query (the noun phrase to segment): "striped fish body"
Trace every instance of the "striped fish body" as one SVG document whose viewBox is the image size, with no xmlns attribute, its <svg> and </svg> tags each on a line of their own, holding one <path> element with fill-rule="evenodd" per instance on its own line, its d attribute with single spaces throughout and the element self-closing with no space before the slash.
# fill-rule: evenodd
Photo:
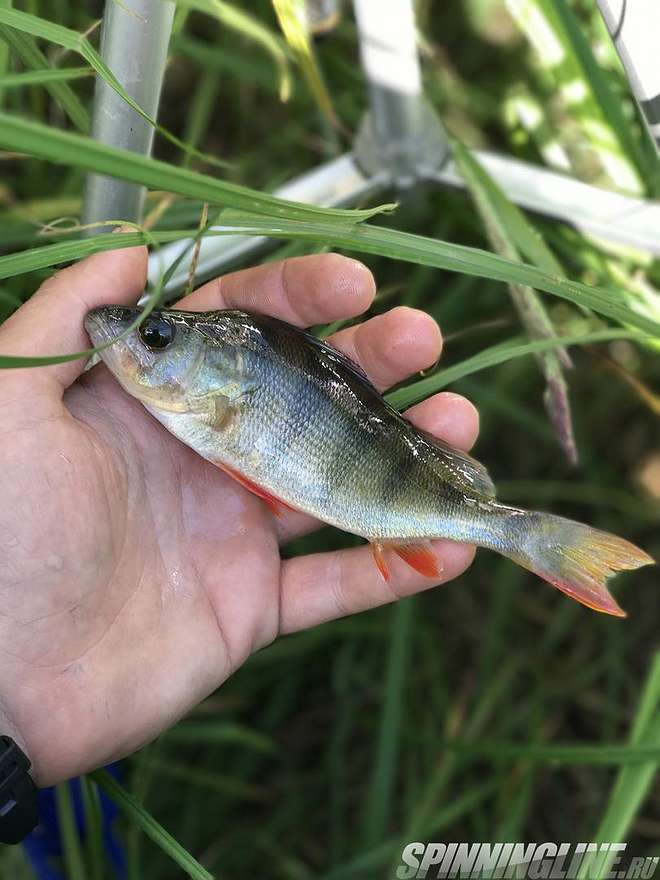
<svg viewBox="0 0 660 880">
<path fill-rule="evenodd" d="M 150 314 L 140 329 L 103 351 L 102 356 L 127 391 L 135 396 L 172 433 L 208 460 L 222 467 L 272 504 L 295 508 L 371 541 L 380 570 L 389 574 L 382 550 L 390 545 L 417 569 L 431 576 L 439 574 L 427 541 L 438 536 L 494 549 L 537 573 L 584 603 L 612 613 L 622 613 L 603 585 L 607 576 L 619 568 L 632 568 L 651 560 L 627 541 L 551 515 L 519 510 L 497 503 L 492 482 L 482 464 L 414 427 L 384 400 L 359 367 L 338 351 L 305 332 L 274 318 L 237 311 L 194 313 L 169 310 Z M 106 307 L 90 312 L 86 325 L 95 344 L 118 336 L 138 316 L 135 310 Z"/>
</svg>

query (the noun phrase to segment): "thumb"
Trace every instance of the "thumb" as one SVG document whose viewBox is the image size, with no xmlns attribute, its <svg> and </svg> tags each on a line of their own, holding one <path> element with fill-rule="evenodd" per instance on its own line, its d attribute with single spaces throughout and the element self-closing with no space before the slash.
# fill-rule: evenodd
<svg viewBox="0 0 660 880">
<path fill-rule="evenodd" d="M 95 254 L 61 271 L 43 283 L 30 299 L 13 314 L 0 328 L 0 351 L 7 355 L 30 356 L 58 355 L 67 354 L 90 347 L 90 342 L 83 325 L 84 316 L 92 308 L 105 304 L 134 304 L 145 288 L 147 268 L 147 249 L 143 245 Z M 86 360 L 82 359 L 43 367 L 20 368 L 6 371 L 33 383 L 46 380 L 63 392 L 83 371 Z M 122 227 L 116 232 L 133 231 L 131 227 Z"/>
</svg>

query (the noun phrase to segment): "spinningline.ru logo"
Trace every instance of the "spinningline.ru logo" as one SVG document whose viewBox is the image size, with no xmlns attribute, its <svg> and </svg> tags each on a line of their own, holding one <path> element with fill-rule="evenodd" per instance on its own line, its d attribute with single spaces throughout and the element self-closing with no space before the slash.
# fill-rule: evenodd
<svg viewBox="0 0 660 880">
<path fill-rule="evenodd" d="M 396 870 L 396 880 L 440 880 L 444 878 L 469 878 L 473 880 L 484 878 L 511 878 L 515 880 L 619 880 L 647 880 L 654 877 L 660 857 L 630 857 L 626 855 L 627 843 L 529 843 L 433 843 L 411 842 L 402 851 L 402 863 Z"/>
</svg>

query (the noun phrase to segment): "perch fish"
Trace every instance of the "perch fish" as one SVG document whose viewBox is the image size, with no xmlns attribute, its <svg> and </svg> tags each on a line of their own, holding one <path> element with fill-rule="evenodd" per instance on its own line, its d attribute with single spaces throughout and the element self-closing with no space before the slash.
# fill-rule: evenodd
<svg viewBox="0 0 660 880">
<path fill-rule="evenodd" d="M 492 549 L 531 571 L 590 608 L 617 616 L 626 616 L 605 586 L 612 573 L 653 563 L 650 556 L 626 540 L 558 516 L 499 504 L 486 468 L 469 455 L 416 428 L 388 404 L 359 367 L 338 350 L 295 327 L 271 317 L 234 310 L 201 313 L 172 310 L 153 311 L 138 328 L 100 353 L 103 360 L 127 392 L 137 398 L 171 433 L 261 498 L 277 513 L 292 507 L 368 540 L 382 577 L 389 578 L 388 554 L 395 553 L 424 576 L 438 579 L 442 568 L 429 540 L 441 537 Z M 107 305 L 90 311 L 84 324 L 95 346 L 117 337 L 139 316 L 139 310 Z"/>
</svg>

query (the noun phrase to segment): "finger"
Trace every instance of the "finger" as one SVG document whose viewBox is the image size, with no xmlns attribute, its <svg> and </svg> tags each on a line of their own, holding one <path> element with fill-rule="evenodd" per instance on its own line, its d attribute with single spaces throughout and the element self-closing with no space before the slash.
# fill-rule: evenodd
<svg viewBox="0 0 660 880">
<path fill-rule="evenodd" d="M 430 315 L 417 309 L 402 306 L 394 308 L 363 323 L 343 330 L 330 337 L 328 341 L 345 353 L 360 365 L 379 390 L 384 390 L 433 365 L 440 356 L 442 348 L 442 337 L 438 325 Z"/>
<path fill-rule="evenodd" d="M 441 392 L 406 411 L 405 415 L 418 427 L 450 443 L 460 449 L 468 451 L 476 440 L 479 430 L 479 417 L 477 409 L 466 398 L 451 392 Z M 312 531 L 322 525 L 319 521 L 303 513 L 294 511 L 283 514 L 277 521 L 279 539 L 282 544 Z"/>
<path fill-rule="evenodd" d="M 406 410 L 405 415 L 413 424 L 463 451 L 469 451 L 476 441 L 479 431 L 479 413 L 475 406 L 463 396 L 452 392 L 441 392 Z"/>
<path fill-rule="evenodd" d="M 69 354 L 90 347 L 90 341 L 83 327 L 84 317 L 90 309 L 107 303 L 130 304 L 135 302 L 143 290 L 146 282 L 147 252 L 146 247 L 138 246 L 95 254 L 59 272 L 44 282 L 34 295 L 0 327 L 0 349 L 4 355 L 37 356 Z M 74 361 L 37 368 L 29 368 L 7 371 L 20 380 L 24 379 L 30 383 L 45 382 L 62 391 L 78 377 L 84 368 L 84 358 Z"/>
<path fill-rule="evenodd" d="M 293 258 L 244 270 L 214 279 L 179 301 L 177 307 L 196 311 L 235 308 L 267 314 L 302 327 L 358 316 L 369 307 L 375 295 L 375 281 L 369 269 L 360 262 L 337 254 L 330 253 Z"/>
<path fill-rule="evenodd" d="M 432 541 L 434 551 L 443 572 L 440 580 L 432 580 L 417 573 L 392 552 L 387 558 L 391 578 L 386 582 L 375 565 L 371 550 L 368 546 L 297 557 L 283 562 L 281 592 L 280 634 L 291 633 L 342 617 L 367 610 L 424 590 L 457 577 L 470 565 L 474 556 L 475 547 L 446 540 Z"/>
</svg>

